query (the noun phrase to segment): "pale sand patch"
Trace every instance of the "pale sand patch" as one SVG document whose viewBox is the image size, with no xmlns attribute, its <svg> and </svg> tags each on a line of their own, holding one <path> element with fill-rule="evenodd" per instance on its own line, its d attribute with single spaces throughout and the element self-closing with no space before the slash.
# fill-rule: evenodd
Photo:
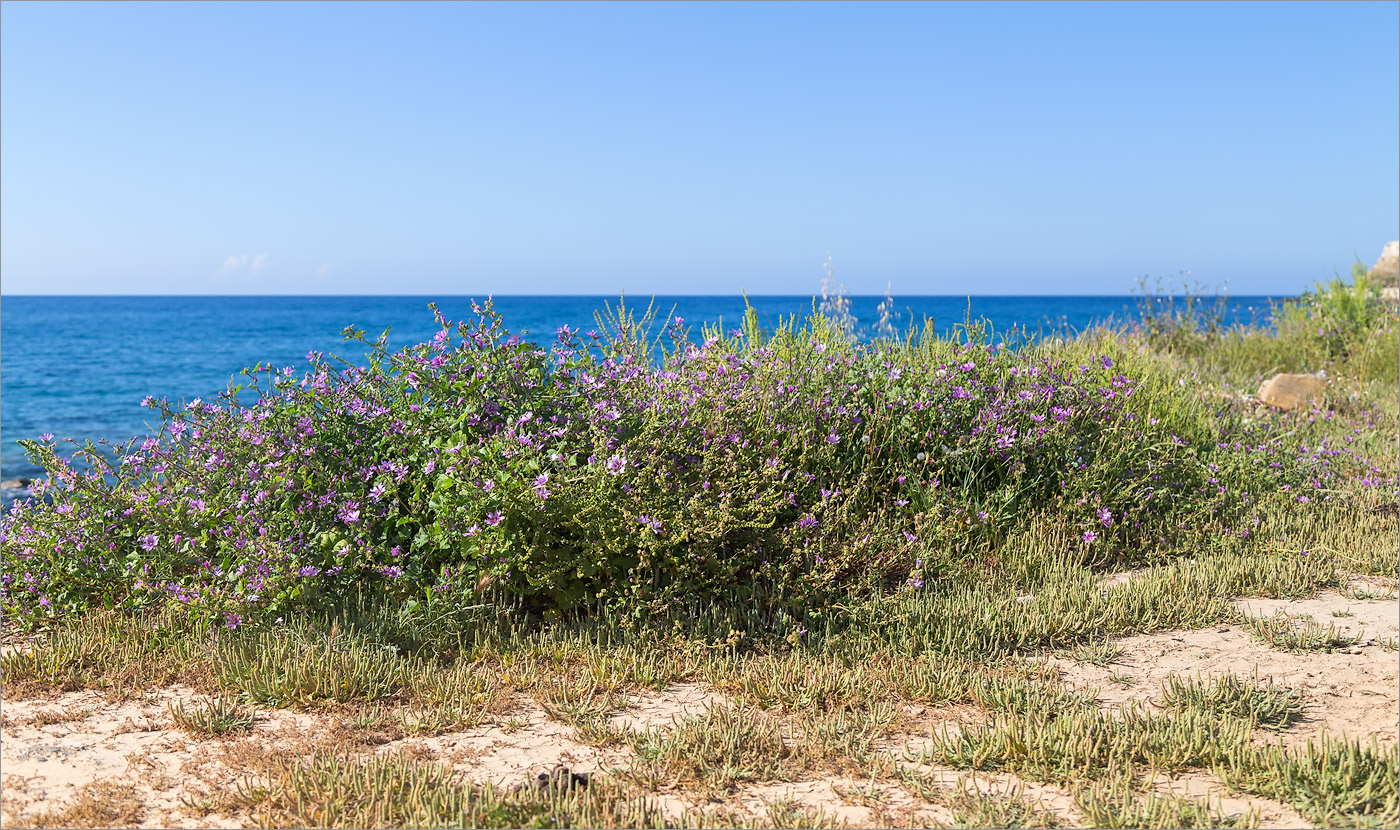
<svg viewBox="0 0 1400 830">
<path fill-rule="evenodd" d="M 1097 686 L 1100 703 L 1114 709 L 1130 701 L 1152 701 L 1160 696 L 1163 684 L 1170 675 L 1212 677 L 1229 671 L 1243 678 L 1257 677 L 1302 690 L 1305 708 L 1300 723 L 1278 735 L 1286 745 L 1299 745 L 1318 738 L 1323 731 L 1366 741 L 1373 736 L 1384 744 L 1395 744 L 1400 727 L 1400 659 L 1396 651 L 1380 647 L 1379 641 L 1400 635 L 1400 607 L 1394 600 L 1351 600 L 1335 592 L 1325 592 L 1310 600 L 1240 600 L 1236 605 L 1245 614 L 1307 613 L 1323 625 L 1335 624 L 1340 632 L 1366 629 L 1364 642 L 1343 652 L 1294 654 L 1278 651 L 1256 641 L 1243 627 L 1231 624 L 1201 630 L 1163 632 L 1117 639 L 1122 655 L 1105 668 L 1081 664 L 1063 657 L 1046 657 L 1067 684 L 1082 690 Z M 1114 675 L 1130 679 L 1130 685 L 1114 681 Z M 1354 617 L 1332 617 L 1337 609 Z"/>
<path fill-rule="evenodd" d="M 600 773 L 624 763 L 631 753 L 623 748 L 596 748 L 573 740 L 573 728 L 551 720 L 535 702 L 521 698 L 506 716 L 478 727 L 430 737 L 390 737 L 349 727 L 345 716 L 262 709 L 251 732 L 222 739 L 197 739 L 172 726 L 168 707 L 176 702 L 190 709 L 209 698 L 176 686 L 146 693 L 117 702 L 95 692 L 66 693 L 52 698 L 4 702 L 0 757 L 5 777 L 0 784 L 0 826 L 62 810 L 94 782 L 113 782 L 135 791 L 144 807 L 137 827 L 242 827 L 242 820 L 219 814 L 220 798 L 257 774 L 257 764 L 273 757 L 307 753 L 316 748 L 347 748 L 361 755 L 398 753 L 446 763 L 465 780 L 505 787 L 520 784 L 563 765 L 578 773 Z M 696 690 L 682 689 L 676 695 L 651 698 L 641 710 L 657 716 L 706 702 L 709 698 Z"/>
<path fill-rule="evenodd" d="M 0 740 L 0 760 L 6 776 L 0 786 L 0 820 L 11 826 L 18 819 L 62 810 L 88 785 L 98 781 L 117 781 L 137 794 L 144 809 L 138 827 L 188 826 L 209 827 L 242 826 L 216 815 L 193 819 L 183 810 L 181 765 L 199 750 L 196 743 L 181 731 L 168 728 L 167 704 L 177 701 L 188 706 L 200 698 L 189 690 L 176 688 L 115 703 L 94 692 L 66 693 L 54 699 L 5 702 L 2 708 L 4 724 Z M 67 715 L 74 720 L 44 725 L 34 722 L 36 715 L 48 720 Z"/>
<path fill-rule="evenodd" d="M 721 799 L 709 799 L 689 793 L 665 792 L 650 797 L 673 821 L 685 814 L 722 813 L 740 821 L 773 820 L 777 811 L 795 806 L 807 815 L 810 824 L 783 823 L 778 826 L 832 826 L 856 828 L 878 826 L 953 826 L 953 812 L 946 804 L 927 801 L 914 795 L 897 782 L 830 776 L 824 776 L 796 781 L 744 786 Z M 951 800 L 961 788 L 1002 797 L 1023 798 L 1039 809 L 1055 815 L 1069 827 L 1080 827 L 1071 797 L 1057 789 L 1024 782 L 1012 775 L 979 773 L 974 774 L 934 767 L 917 767 L 935 787 L 945 790 Z"/>
<path fill-rule="evenodd" d="M 474 783 L 491 783 L 497 786 L 515 786 L 562 765 L 577 773 L 600 773 L 624 763 L 631 752 L 624 748 L 599 748 L 573 741 L 573 728 L 550 719 L 546 712 L 531 700 L 519 700 L 516 708 L 502 720 L 471 729 L 425 738 L 410 738 L 389 742 L 378 749 L 379 753 L 392 753 L 409 744 L 419 746 L 446 763 Z"/>
<path fill-rule="evenodd" d="M 1061 825 L 1074 828 L 1087 826 L 1070 788 L 1025 780 L 1013 774 L 960 771 L 944 767 L 911 766 L 953 796 L 963 790 L 1006 799 L 1020 799 L 1028 802 L 1039 811 L 1053 815 Z M 1268 799 L 1240 795 L 1229 791 L 1210 773 L 1190 772 L 1176 776 L 1160 776 L 1145 783 L 1157 791 L 1195 799 L 1226 815 L 1241 816 L 1252 810 L 1259 816 L 1261 827 L 1309 828 L 1313 827 L 1290 807 Z M 947 826 L 951 820 L 951 811 L 939 804 L 942 817 L 934 813 L 934 819 Z"/>
<path fill-rule="evenodd" d="M 874 751 L 890 755 L 897 761 L 911 761 L 932 746 L 936 739 L 945 735 L 954 738 L 959 736 L 967 724 L 983 724 L 987 719 L 987 714 L 977 706 L 970 704 L 951 704 L 934 708 L 916 704 L 908 704 L 904 708 L 910 720 L 902 729 L 884 738 L 876 740 L 871 746 Z"/>
<path fill-rule="evenodd" d="M 728 698 L 697 683 L 676 683 L 660 692 L 631 696 L 625 709 L 611 716 L 610 723 L 616 727 L 644 731 L 649 729 L 670 730 L 683 718 L 702 716 L 711 706 L 727 704 Z"/>
<path fill-rule="evenodd" d="M 775 805 L 790 802 L 801 806 L 806 812 L 819 820 L 849 827 L 869 827 L 878 824 L 888 824 L 892 813 L 909 812 L 924 803 L 911 798 L 899 785 L 882 782 L 861 781 L 847 778 L 830 777 L 817 779 L 744 787 L 725 801 L 726 808 L 736 807 L 753 816 L 769 814 Z"/>
<path fill-rule="evenodd" d="M 1400 579 L 1395 576 L 1373 575 L 1361 575 L 1348 578 L 1343 593 L 1364 592 L 1387 595 L 1389 599 L 1396 599 L 1397 590 L 1400 590 Z"/>
<path fill-rule="evenodd" d="M 1209 806 L 1229 815 L 1242 815 L 1253 809 L 1259 817 L 1260 828 L 1310 828 L 1314 826 L 1289 806 L 1271 800 L 1254 797 L 1242 797 L 1230 791 L 1212 774 L 1203 772 L 1193 772 L 1171 778 L 1161 778 L 1148 782 L 1156 791 L 1206 802 Z"/>
<path fill-rule="evenodd" d="M 951 797 L 964 790 L 1005 799 L 1023 799 L 1039 810 L 1055 816 L 1061 824 L 1071 827 L 1081 827 L 1082 821 L 1071 791 L 1055 785 L 1028 781 L 1008 773 L 962 771 L 942 766 L 913 765 L 906 768 L 927 778 L 932 784 L 947 790 Z M 951 812 L 940 806 L 948 819 L 937 819 L 945 824 L 951 821 Z"/>
<path fill-rule="evenodd" d="M 1249 599 L 1236 601 L 1236 607 L 1248 616 L 1271 616 L 1280 611 L 1293 615 L 1307 614 L 1324 627 L 1335 626 L 1337 633 L 1347 637 L 1361 638 L 1357 645 L 1363 647 L 1400 637 L 1400 605 L 1394 600 L 1354 600 L 1334 591 L 1320 593 L 1316 598 L 1297 600 L 1263 599 Z"/>
</svg>

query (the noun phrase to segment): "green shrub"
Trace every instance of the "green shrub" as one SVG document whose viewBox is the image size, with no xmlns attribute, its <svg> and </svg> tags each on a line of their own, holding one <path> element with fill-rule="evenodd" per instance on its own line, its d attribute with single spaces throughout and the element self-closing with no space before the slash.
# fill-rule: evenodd
<svg viewBox="0 0 1400 830">
<path fill-rule="evenodd" d="M 751 312 L 742 330 L 705 330 L 697 344 L 677 318 L 652 345 L 649 315 L 611 314 L 585 336 L 563 327 L 549 351 L 508 333 L 488 301 L 472 321 L 442 326 L 432 341 L 394 352 L 350 329 L 346 337 L 372 347 L 362 367 L 312 353 L 309 373 L 255 367 L 223 403 L 149 401 L 163 417 L 161 435 L 119 448 L 113 461 L 89 445 L 84 472 L 47 441 L 26 443 L 32 458 L 50 470 L 49 503 L 31 503 L 5 518 L 0 546 L 4 613 L 32 624 L 87 608 L 185 608 L 230 626 L 336 605 L 366 591 L 395 601 L 409 617 L 437 618 L 505 599 L 550 614 L 602 608 L 640 621 L 689 603 L 733 602 L 787 619 L 853 591 L 922 590 L 959 562 L 988 554 L 1041 517 L 1052 515 L 1086 559 L 1199 550 L 1251 537 L 1262 504 L 1326 491 L 1338 475 L 1321 450 L 1277 441 L 1277 426 L 1220 417 L 1199 386 L 1121 333 L 1094 332 L 1059 348 L 993 345 L 980 325 L 941 338 L 930 327 L 902 342 L 855 344 L 821 315 L 765 333 Z"/>
</svg>

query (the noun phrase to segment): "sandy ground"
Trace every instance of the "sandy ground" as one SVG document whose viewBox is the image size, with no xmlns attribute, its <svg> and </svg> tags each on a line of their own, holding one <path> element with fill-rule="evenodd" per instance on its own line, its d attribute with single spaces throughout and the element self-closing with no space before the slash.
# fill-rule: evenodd
<svg viewBox="0 0 1400 830">
<path fill-rule="evenodd" d="M 1236 625 L 1196 630 L 1163 632 L 1115 640 L 1123 654 L 1106 666 L 1087 665 L 1061 657 L 1050 658 L 1068 685 L 1083 690 L 1096 689 L 1100 704 L 1113 709 L 1130 701 L 1148 702 L 1161 695 L 1162 685 L 1170 675 L 1210 677 L 1231 672 L 1243 678 L 1255 677 L 1302 690 L 1305 707 L 1301 721 L 1277 736 L 1290 747 L 1315 740 L 1323 733 L 1366 740 L 1374 737 L 1383 744 L 1395 744 L 1400 729 L 1400 653 L 1390 646 L 1400 638 L 1400 604 L 1393 595 L 1390 599 L 1353 600 L 1337 592 L 1324 592 L 1315 598 L 1303 600 L 1242 599 L 1235 604 L 1243 614 L 1268 617 L 1281 610 L 1289 614 L 1307 614 L 1323 626 L 1334 625 L 1340 634 L 1361 638 L 1356 645 L 1331 653 L 1286 653 L 1257 642 L 1246 629 Z M 1385 586 L 1361 583 L 1350 587 L 1381 593 Z"/>
<path fill-rule="evenodd" d="M 250 733 L 230 739 L 196 739 L 173 725 L 169 706 L 176 704 L 193 707 L 208 699 L 179 687 L 158 690 L 124 702 L 114 702 L 95 692 L 76 692 L 39 700 L 6 700 L 0 708 L 0 795 L 0 825 L 13 826 L 37 820 L 49 825 L 96 783 L 109 782 L 131 791 L 140 805 L 139 819 L 128 824 L 141 827 L 234 827 L 242 824 L 217 813 L 218 794 L 249 780 L 240 761 L 276 749 L 356 746 L 362 752 L 400 753 L 449 763 L 465 780 L 511 787 L 563 765 L 578 773 L 600 773 L 624 763 L 630 751 L 616 748 L 601 749 L 572 740 L 573 728 L 554 721 L 533 700 L 517 700 L 511 712 L 499 722 L 445 735 L 381 740 L 370 729 L 348 734 L 343 718 L 278 710 L 261 711 Z M 677 684 L 659 694 L 634 696 L 611 718 L 614 725 L 637 729 L 669 730 L 686 714 L 702 714 L 707 705 L 723 699 L 692 684 Z"/>
<path fill-rule="evenodd" d="M 248 821 L 225 812 L 220 796 L 247 781 L 255 759 L 270 752 L 333 747 L 367 753 L 401 753 L 450 764 L 464 780 L 510 786 L 563 765 L 577 772 L 602 773 L 627 763 L 628 749 L 594 747 L 575 741 L 573 727 L 555 721 L 533 701 L 519 700 L 508 715 L 483 726 L 431 737 L 402 737 L 365 727 L 349 728 L 344 718 L 279 710 L 261 711 L 250 733 L 229 739 L 198 739 L 174 727 L 170 704 L 197 705 L 201 697 L 177 686 L 118 702 L 88 691 L 44 699 L 4 700 L 0 710 L 0 825 L 58 825 L 90 820 L 140 827 L 231 827 Z M 1337 592 L 1302 601 L 1245 600 L 1237 606 L 1247 614 L 1305 613 L 1350 635 L 1365 632 L 1357 645 L 1335 653 L 1290 654 L 1264 647 L 1237 625 L 1119 638 L 1120 656 L 1107 666 L 1091 666 L 1060 657 L 1047 657 L 1071 686 L 1096 689 L 1101 706 L 1111 709 L 1135 700 L 1151 703 L 1170 674 L 1211 676 L 1225 672 L 1268 678 L 1304 691 L 1304 719 L 1287 731 L 1259 737 L 1296 746 L 1325 733 L 1394 743 L 1400 730 L 1400 656 L 1388 644 L 1400 637 L 1400 608 L 1395 599 L 1350 599 Z M 659 792 L 657 802 L 674 817 L 686 810 L 771 819 L 784 810 L 858 827 L 881 821 L 950 824 L 954 816 L 947 806 L 918 798 L 897 782 L 821 777 L 793 782 L 746 787 L 720 802 L 685 792 Z M 982 720 L 973 707 L 909 708 L 920 732 L 892 737 L 878 747 L 933 786 L 954 793 L 960 788 L 1024 798 L 1071 827 L 1081 822 L 1068 790 L 996 774 L 971 774 L 909 763 L 933 731 Z M 696 684 L 678 684 L 660 693 L 632 696 L 610 719 L 619 728 L 668 730 L 685 714 L 698 714 L 724 698 Z M 1207 798 L 1228 812 L 1258 811 L 1264 826 L 1304 827 L 1308 824 L 1282 804 L 1231 796 L 1207 773 L 1159 781 L 1161 791 Z M 125 804 L 124 813 L 73 812 L 103 793 Z"/>
</svg>

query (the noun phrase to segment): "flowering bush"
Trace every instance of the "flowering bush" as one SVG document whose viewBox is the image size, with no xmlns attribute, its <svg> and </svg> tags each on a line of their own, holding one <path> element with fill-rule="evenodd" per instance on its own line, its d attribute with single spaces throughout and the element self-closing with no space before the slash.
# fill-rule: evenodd
<svg viewBox="0 0 1400 830">
<path fill-rule="evenodd" d="M 346 338 L 371 346 L 364 366 L 312 353 L 310 372 L 256 366 L 220 403 L 147 401 L 163 418 L 160 434 L 104 454 L 90 445 L 68 462 L 49 439 L 25 445 L 50 474 L 46 501 L 16 507 L 4 520 L 0 547 L 5 615 L 35 621 L 96 606 L 135 609 L 178 604 L 234 627 L 371 590 L 412 607 L 448 612 L 495 596 L 558 612 L 604 606 L 643 618 L 683 599 L 741 598 L 780 610 L 875 586 L 923 589 L 952 561 L 987 552 L 1036 515 L 1057 515 L 1078 545 L 1106 552 L 1189 549 L 1211 534 L 1249 535 L 1260 499 L 1302 497 L 1328 485 L 1337 472 L 1261 433 L 1254 442 L 1227 441 L 1198 395 L 1151 357 L 1114 339 L 1082 339 L 1057 351 L 989 346 L 974 326 L 961 337 L 857 344 L 822 316 L 765 334 L 751 312 L 742 330 L 705 330 L 695 343 L 678 317 L 666 327 L 658 355 L 626 312 L 584 335 L 563 327 L 548 351 L 507 332 L 488 300 L 464 323 L 446 321 L 433 340 L 395 352 L 351 329 Z"/>
</svg>

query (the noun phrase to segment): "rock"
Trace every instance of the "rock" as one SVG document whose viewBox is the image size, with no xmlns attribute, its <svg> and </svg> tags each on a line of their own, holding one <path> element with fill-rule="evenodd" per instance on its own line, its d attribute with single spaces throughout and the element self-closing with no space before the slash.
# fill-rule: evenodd
<svg viewBox="0 0 1400 830">
<path fill-rule="evenodd" d="M 525 789 L 533 789 L 565 793 L 571 790 L 587 788 L 591 777 L 588 773 L 575 773 L 565 766 L 559 766 L 549 773 L 541 773 L 535 778 L 513 788 L 517 793 Z"/>
<path fill-rule="evenodd" d="M 1380 257 L 1368 272 L 1368 277 L 1384 286 L 1395 286 L 1400 283 L 1400 241 L 1392 241 L 1385 244 Z"/>
<path fill-rule="evenodd" d="M 1294 374 L 1280 373 L 1262 384 L 1257 394 L 1260 401 L 1286 411 L 1292 410 L 1307 402 L 1320 398 L 1327 386 L 1327 380 L 1324 375 Z"/>
<path fill-rule="evenodd" d="M 8 490 L 13 489 L 28 489 L 34 480 L 27 478 L 18 478 L 15 479 L 0 481 L 0 489 Z"/>
<path fill-rule="evenodd" d="M 1382 287 L 1380 294 L 1382 301 L 1394 304 L 1400 304 L 1400 286 L 1392 285 Z"/>
</svg>

